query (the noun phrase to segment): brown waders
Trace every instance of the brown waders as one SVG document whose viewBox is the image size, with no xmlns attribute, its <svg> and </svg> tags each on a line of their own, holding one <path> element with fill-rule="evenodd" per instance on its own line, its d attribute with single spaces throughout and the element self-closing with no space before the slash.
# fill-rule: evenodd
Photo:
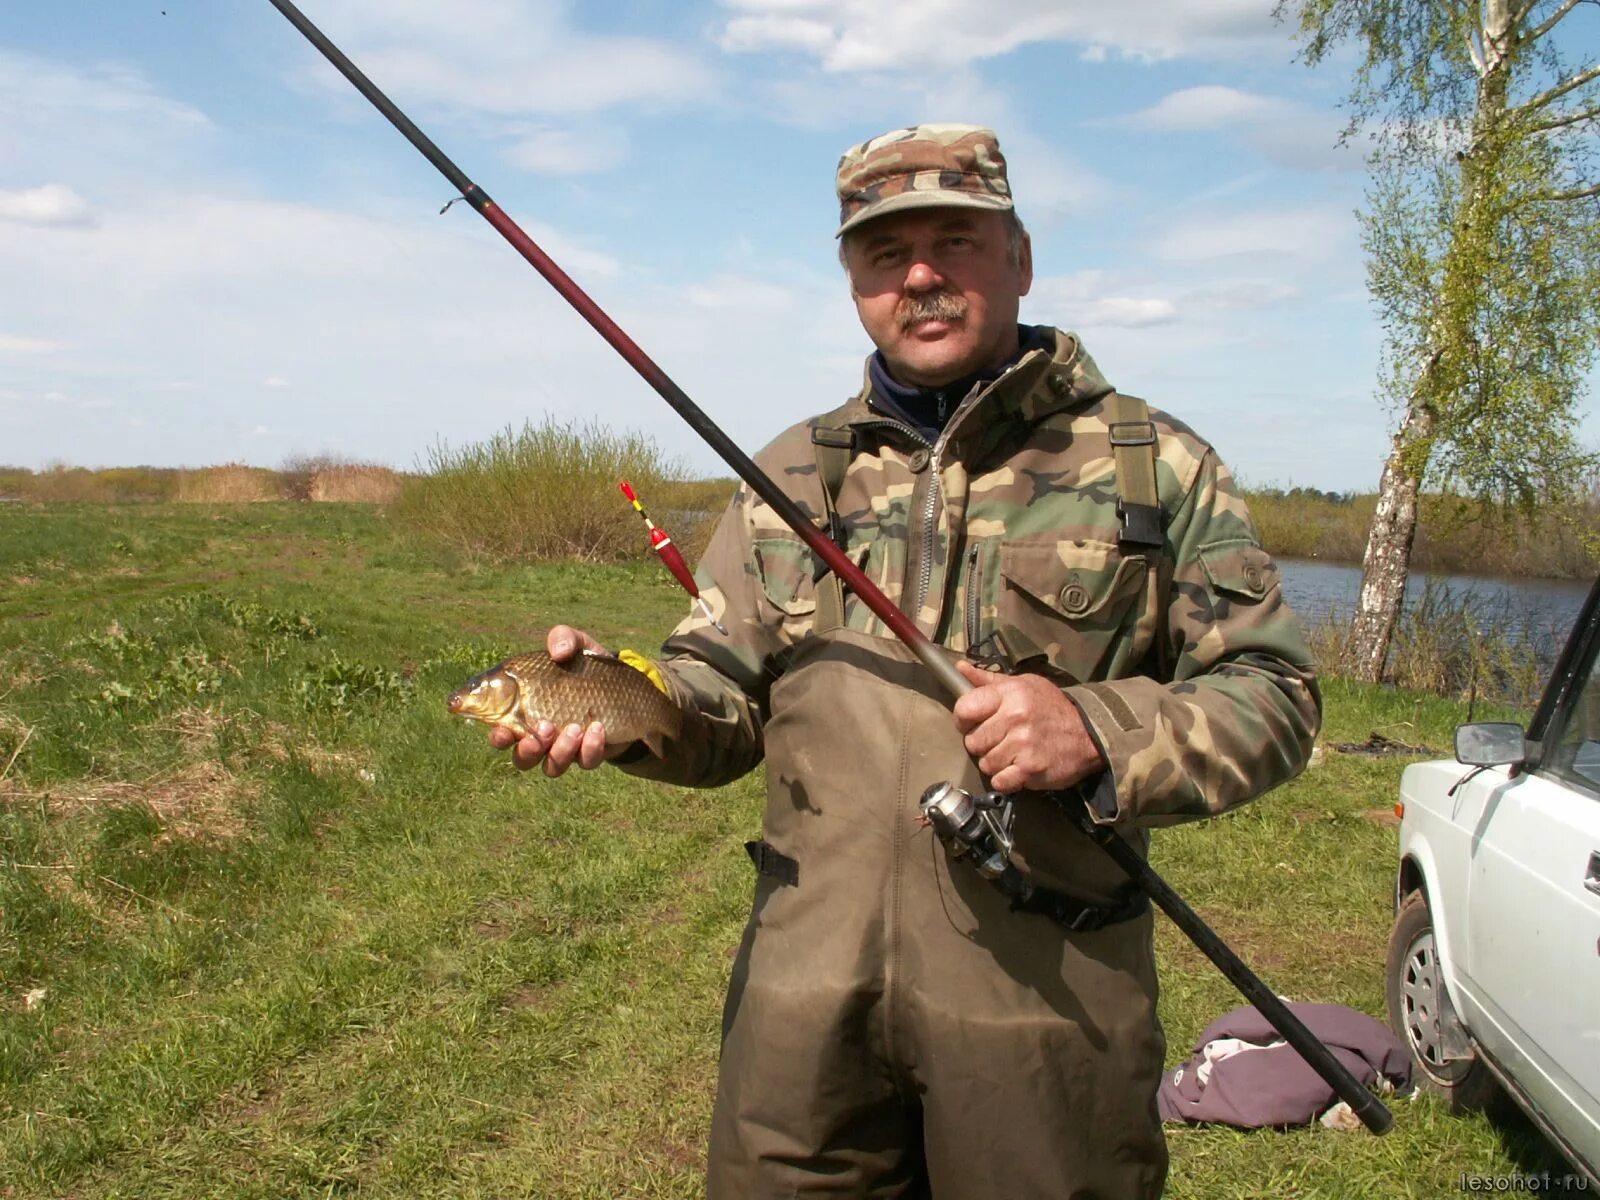
<svg viewBox="0 0 1600 1200">
<path fill-rule="evenodd" d="M 1073 933 L 1045 916 L 1010 912 L 1006 899 L 965 862 L 953 863 L 918 817 L 917 801 L 928 784 L 949 779 L 974 792 L 983 786 L 926 671 L 896 642 L 838 629 L 803 640 L 773 693 L 764 733 L 769 766 L 764 841 L 798 867 L 790 882 L 781 870 L 762 872 L 728 996 L 710 1159 L 710 1200 L 819 1196 L 932 1196 L 942 1200 L 1147 1200 L 1161 1194 L 1167 1158 L 1154 1100 L 1165 1048 L 1155 1015 L 1156 987 L 1150 912 L 1093 932 Z M 1038 881 L 1095 903 L 1109 903 L 1123 879 L 1104 855 L 1042 801 L 1027 799 L 1018 817 L 1019 847 Z"/>
</svg>

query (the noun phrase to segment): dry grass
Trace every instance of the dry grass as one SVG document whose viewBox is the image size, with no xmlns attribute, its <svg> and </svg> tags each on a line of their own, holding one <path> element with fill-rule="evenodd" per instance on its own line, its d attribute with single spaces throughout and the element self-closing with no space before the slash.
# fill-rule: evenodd
<svg viewBox="0 0 1600 1200">
<path fill-rule="evenodd" d="M 275 500 L 281 498 L 276 475 L 270 470 L 234 463 L 216 467 L 209 467 L 183 473 L 178 482 L 175 499 L 183 503 L 239 503 Z"/>
<path fill-rule="evenodd" d="M 381 466 L 354 464 L 337 464 L 318 469 L 312 476 L 307 491 L 307 498 L 314 502 L 365 503 L 383 505 L 391 504 L 399 494 L 404 482 L 400 474 L 389 468 Z"/>
<path fill-rule="evenodd" d="M 120 807 L 139 806 L 148 808 L 161 821 L 166 837 L 205 841 L 229 840 L 243 835 L 248 829 L 247 812 L 259 796 L 259 784 L 239 777 L 213 759 L 201 761 L 188 761 L 175 768 L 144 780 L 80 781 L 69 788 L 29 789 L 15 783 L 0 783 L 0 797 L 10 802 L 41 806 L 56 815 L 68 817 Z"/>
</svg>

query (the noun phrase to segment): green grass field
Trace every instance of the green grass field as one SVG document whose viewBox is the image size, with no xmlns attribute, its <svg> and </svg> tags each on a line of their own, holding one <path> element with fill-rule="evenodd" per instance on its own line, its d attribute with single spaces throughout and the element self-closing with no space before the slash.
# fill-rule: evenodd
<svg viewBox="0 0 1600 1200">
<path fill-rule="evenodd" d="M 562 620 L 583 622 L 611 645 L 652 649 L 686 603 L 657 565 L 449 568 L 409 548 L 377 512 L 339 504 L 238 506 L 0 507 L 0 1197 L 597 1197 L 697 1195 L 715 1071 L 721 995 L 753 881 L 740 843 L 758 827 L 759 779 L 710 793 L 655 786 L 606 770 L 553 782 L 512 772 L 475 729 L 448 720 L 442 699 L 454 684 Z M 1329 752 L 1306 776 L 1235 815 L 1156 836 L 1156 865 L 1281 994 L 1380 1012 L 1396 835 L 1387 820 L 1401 763 Z M 1385 1197 L 1455 1195 L 1459 1176 L 1566 1170 L 1534 1133 L 1401 1100 L 1392 1135 L 1175 1129 L 1170 1197 Z M 1462 707 L 1440 700 L 1329 683 L 1327 741 L 1362 742 L 1375 729 L 1411 744 L 1445 747 Z M 1170 1060 L 1237 998 L 1220 976 L 1164 921 L 1158 933 Z"/>
</svg>

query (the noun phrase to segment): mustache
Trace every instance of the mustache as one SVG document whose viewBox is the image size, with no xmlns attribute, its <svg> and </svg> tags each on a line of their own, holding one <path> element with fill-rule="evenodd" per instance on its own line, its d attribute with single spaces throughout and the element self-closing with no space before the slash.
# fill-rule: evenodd
<svg viewBox="0 0 1600 1200">
<path fill-rule="evenodd" d="M 900 304 L 897 318 L 902 331 L 909 331 L 913 325 L 929 320 L 950 321 L 963 319 L 967 313 L 968 304 L 961 298 L 943 292 L 930 295 L 922 295 L 905 298 Z"/>
</svg>

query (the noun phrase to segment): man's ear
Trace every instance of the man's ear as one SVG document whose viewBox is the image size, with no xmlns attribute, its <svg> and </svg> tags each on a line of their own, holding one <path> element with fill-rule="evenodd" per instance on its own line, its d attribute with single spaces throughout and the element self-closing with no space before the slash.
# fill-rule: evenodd
<svg viewBox="0 0 1600 1200">
<path fill-rule="evenodd" d="M 1033 268 L 1031 248 L 1031 236 L 1024 231 L 1019 249 L 1019 283 L 1018 296 L 1025 296 L 1029 293 L 1033 279 Z"/>
</svg>

